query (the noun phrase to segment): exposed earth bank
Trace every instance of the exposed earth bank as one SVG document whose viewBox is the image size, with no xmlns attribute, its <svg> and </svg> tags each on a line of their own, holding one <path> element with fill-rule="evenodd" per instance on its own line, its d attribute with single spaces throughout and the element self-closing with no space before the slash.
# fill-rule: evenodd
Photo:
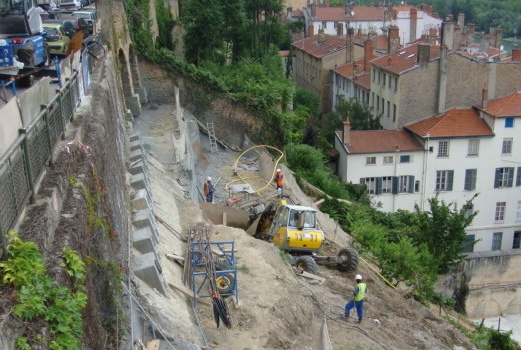
<svg viewBox="0 0 521 350">
<path fill-rule="evenodd" d="M 171 287 L 166 297 L 136 279 L 137 289 L 142 298 L 153 332 L 143 333 L 143 345 L 155 338 L 160 338 L 160 349 L 187 349 L 208 348 L 228 350 L 283 349 L 332 349 L 338 350 L 357 349 L 398 349 L 403 350 L 430 349 L 476 349 L 469 340 L 453 326 L 438 315 L 382 281 L 363 258 L 356 271 L 341 273 L 334 268 L 319 266 L 319 276 L 325 279 L 322 284 L 295 274 L 289 263 L 273 244 L 253 238 L 240 229 L 212 224 L 201 210 L 199 203 L 190 199 L 187 190 L 188 177 L 191 172 L 201 181 L 209 174 L 221 179 L 217 185 L 217 205 L 228 198 L 223 186 L 234 177 L 231 167 L 239 153 L 221 149 L 218 154 L 212 154 L 204 134 L 196 145 L 200 163 L 193 169 L 185 169 L 182 164 L 172 164 L 170 134 L 180 126 L 172 122 L 174 106 L 161 105 L 153 106 L 145 105 L 141 116 L 136 119 L 134 127 L 148 151 L 147 157 L 153 194 L 154 212 L 166 224 L 159 224 L 161 265 L 166 282 L 179 287 L 183 285 L 183 267 L 164 257 L 172 253 L 183 255 L 187 244 L 178 238 L 200 222 L 207 226 L 213 241 L 234 242 L 236 253 L 238 303 L 234 303 L 233 297 L 226 298 L 233 326 L 230 330 L 222 325 L 217 327 L 209 298 L 203 299 L 193 309 L 190 297 Z M 365 318 L 361 324 L 340 317 L 354 287 L 356 274 L 362 274 L 368 286 Z M 337 239 L 344 234 L 339 228 L 326 223 L 328 217 L 320 215 L 319 220 L 329 239 L 325 252 L 334 254 L 340 248 L 332 242 L 332 231 Z M 313 201 L 303 195 L 299 189 L 293 187 L 290 194 L 300 203 L 310 205 Z M 185 115 L 185 123 L 191 119 Z"/>
</svg>

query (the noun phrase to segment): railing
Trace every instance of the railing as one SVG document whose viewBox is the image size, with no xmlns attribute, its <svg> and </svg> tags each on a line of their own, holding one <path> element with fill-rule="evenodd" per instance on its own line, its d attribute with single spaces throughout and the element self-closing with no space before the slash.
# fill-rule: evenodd
<svg viewBox="0 0 521 350">
<path fill-rule="evenodd" d="M 64 138 L 66 127 L 73 117 L 75 108 L 80 104 L 80 85 L 83 81 L 78 79 L 78 72 L 74 71 L 70 78 L 66 80 L 49 103 L 43 106 L 38 114 L 27 127 L 19 129 L 19 137 L 0 158 L 0 259 L 6 250 L 6 240 L 5 235 L 7 231 L 15 226 L 24 208 L 29 202 L 34 203 L 37 190 L 36 185 L 46 166 L 53 163 L 52 155 L 54 146 Z M 82 57 L 89 60 L 88 70 L 91 71 L 94 61 L 86 54 Z"/>
</svg>

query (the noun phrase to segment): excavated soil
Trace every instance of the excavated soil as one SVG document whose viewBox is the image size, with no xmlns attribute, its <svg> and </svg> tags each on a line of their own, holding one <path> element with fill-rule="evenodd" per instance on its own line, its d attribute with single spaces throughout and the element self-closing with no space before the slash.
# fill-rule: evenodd
<svg viewBox="0 0 521 350">
<path fill-rule="evenodd" d="M 228 197 L 224 185 L 235 179 L 232 167 L 239 153 L 219 148 L 219 154 L 211 154 L 206 134 L 201 134 L 200 141 L 194 144 L 198 160 L 195 169 L 187 169 L 180 163 L 172 164 L 172 144 L 169 140 L 175 124 L 172 122 L 174 107 L 165 105 L 145 105 L 141 116 L 135 119 L 134 128 L 141 136 L 146 148 L 153 192 L 154 212 L 165 224 L 159 223 L 161 264 L 166 283 L 176 286 L 169 289 L 165 296 L 136 279 L 137 289 L 143 300 L 144 319 L 148 317 L 151 331 L 144 333 L 142 343 L 146 344 L 154 339 L 160 339 L 160 349 L 195 349 L 200 348 L 230 350 L 283 349 L 332 349 L 338 350 L 357 349 L 398 349 L 403 350 L 430 349 L 475 349 L 469 340 L 443 318 L 415 301 L 406 297 L 407 293 L 395 289 L 387 284 L 374 272 L 375 268 L 362 259 L 356 270 L 342 273 L 335 268 L 320 265 L 318 276 L 324 279 L 322 283 L 297 275 L 284 257 L 273 244 L 253 238 L 242 229 L 212 224 L 201 209 L 201 203 L 189 199 L 188 174 L 192 173 L 201 184 L 209 173 L 218 181 L 215 205 L 222 205 Z M 165 256 L 172 253 L 184 255 L 187 244 L 180 238 L 198 223 L 206 225 L 211 233 L 211 239 L 216 242 L 233 242 L 236 252 L 238 296 L 226 298 L 232 322 L 232 327 L 217 326 L 209 298 L 203 298 L 193 306 L 189 294 L 178 292 L 181 286 L 190 291 L 190 286 L 183 286 L 183 267 Z M 363 275 L 368 287 L 365 318 L 361 324 L 342 319 L 343 307 L 355 285 L 354 276 L 359 273 Z M 344 233 L 323 217 L 318 219 L 331 242 L 323 249 L 323 254 L 334 254 L 339 250 L 332 237 L 339 240 Z M 312 201 L 294 187 L 288 190 L 295 201 L 308 205 Z"/>
</svg>

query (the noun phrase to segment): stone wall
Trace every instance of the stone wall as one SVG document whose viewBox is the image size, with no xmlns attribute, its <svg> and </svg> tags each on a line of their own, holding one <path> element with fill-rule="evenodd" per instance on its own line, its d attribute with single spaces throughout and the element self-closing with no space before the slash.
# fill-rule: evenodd
<svg viewBox="0 0 521 350">
<path fill-rule="evenodd" d="M 181 104 L 205 126 L 207 122 L 213 122 L 217 139 L 227 140 L 229 147 L 241 147 L 246 131 L 255 142 L 260 142 L 259 136 L 264 124 L 260 119 L 240 105 L 229 101 L 224 95 L 206 91 L 201 87 L 191 84 L 181 77 L 172 74 L 163 69 L 141 59 L 139 63 L 143 86 L 148 90 L 150 98 L 149 103 L 154 104 L 170 104 L 175 105 L 175 88 L 179 86 Z"/>
<path fill-rule="evenodd" d="M 468 293 L 464 302 L 466 314 L 470 319 L 477 319 L 507 315 L 521 314 L 521 278 L 519 274 L 519 266 L 521 262 L 521 251 L 517 250 L 501 251 L 501 255 L 494 251 L 473 253 L 469 254 L 461 271 L 445 276 L 439 285 L 439 290 L 448 297 L 452 297 L 457 290 L 463 290 Z"/>
</svg>

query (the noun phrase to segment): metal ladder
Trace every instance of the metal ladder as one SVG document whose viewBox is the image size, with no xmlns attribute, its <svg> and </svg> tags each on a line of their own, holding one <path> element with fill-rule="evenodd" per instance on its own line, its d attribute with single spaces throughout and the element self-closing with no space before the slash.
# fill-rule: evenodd
<svg viewBox="0 0 521 350">
<path fill-rule="evenodd" d="M 217 142 L 216 141 L 215 132 L 213 124 L 213 122 L 208 122 L 207 125 L 208 132 L 210 144 L 210 149 L 212 154 L 218 152 Z"/>
</svg>

